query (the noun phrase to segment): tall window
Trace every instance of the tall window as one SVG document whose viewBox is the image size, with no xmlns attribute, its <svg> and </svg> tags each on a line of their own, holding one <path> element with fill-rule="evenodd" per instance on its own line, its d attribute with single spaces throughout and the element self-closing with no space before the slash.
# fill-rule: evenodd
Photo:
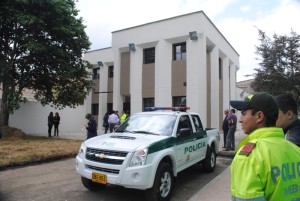
<svg viewBox="0 0 300 201">
<path fill-rule="evenodd" d="M 100 72 L 100 68 L 93 68 L 93 80 L 98 79 L 99 79 Z"/>
<path fill-rule="evenodd" d="M 92 115 L 98 115 L 99 111 L 99 104 L 92 104 Z"/>
<path fill-rule="evenodd" d="M 154 98 L 144 98 L 143 101 L 143 110 L 144 112 L 144 108 L 147 107 L 154 107 Z"/>
<path fill-rule="evenodd" d="M 186 96 L 175 96 L 177 97 L 173 97 L 173 107 L 185 107 L 186 105 Z"/>
<path fill-rule="evenodd" d="M 113 78 L 114 74 L 114 66 L 109 66 L 108 71 L 108 76 L 109 78 Z"/>
<path fill-rule="evenodd" d="M 183 43 L 173 44 L 173 60 L 186 60 L 186 44 L 185 42 Z"/>
<path fill-rule="evenodd" d="M 107 112 L 111 113 L 113 110 L 113 104 L 111 103 L 107 103 Z"/>
<path fill-rule="evenodd" d="M 219 80 L 220 80 L 224 79 L 222 78 L 223 70 L 223 61 L 220 57 L 219 59 Z"/>
<path fill-rule="evenodd" d="M 154 48 L 150 48 L 144 49 L 144 64 L 156 63 L 155 62 L 155 48 L 153 47 Z"/>
</svg>

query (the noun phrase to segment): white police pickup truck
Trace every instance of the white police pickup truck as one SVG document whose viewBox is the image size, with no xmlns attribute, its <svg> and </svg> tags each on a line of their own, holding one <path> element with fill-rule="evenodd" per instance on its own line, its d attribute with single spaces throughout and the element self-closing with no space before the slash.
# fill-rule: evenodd
<svg viewBox="0 0 300 201">
<path fill-rule="evenodd" d="M 213 172 L 216 165 L 216 155 L 218 150 L 220 139 L 219 131 L 216 129 L 208 129 L 204 130 L 199 115 L 195 113 L 184 111 L 189 108 L 179 107 L 175 108 L 146 108 L 154 111 L 137 113 L 131 116 L 112 133 L 98 136 L 87 140 L 83 142 L 76 158 L 76 170 L 80 174 L 83 185 L 90 190 L 98 190 L 105 187 L 108 184 L 123 186 L 129 188 L 145 190 L 145 196 L 147 201 L 169 200 L 174 186 L 174 179 L 179 172 L 195 164 L 201 163 L 203 170 L 209 172 Z M 172 109 L 170 112 L 163 109 Z"/>
</svg>

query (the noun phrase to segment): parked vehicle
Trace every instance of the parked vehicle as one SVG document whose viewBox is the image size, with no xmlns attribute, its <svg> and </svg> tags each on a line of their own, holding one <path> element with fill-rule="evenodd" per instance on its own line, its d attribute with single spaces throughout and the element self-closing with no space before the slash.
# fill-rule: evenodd
<svg viewBox="0 0 300 201">
<path fill-rule="evenodd" d="M 145 190 L 146 200 L 150 201 L 165 200 L 169 200 L 174 186 L 174 179 L 180 171 L 200 162 L 204 171 L 209 172 L 213 172 L 216 165 L 216 158 L 220 141 L 219 131 L 216 129 L 204 129 L 201 122 L 200 116 L 196 113 L 183 111 L 189 108 L 181 108 L 168 108 L 173 110 L 171 111 L 165 111 L 166 108 L 146 108 L 156 110 L 154 111 L 143 112 L 132 115 L 122 124 L 117 129 L 114 133 L 102 135 L 90 139 L 83 142 L 76 158 L 76 168 L 81 177 L 82 182 L 85 187 L 90 190 L 98 190 L 105 187 L 108 184 L 123 186 L 129 188 Z M 180 110 L 178 111 L 173 111 L 174 109 Z"/>
</svg>

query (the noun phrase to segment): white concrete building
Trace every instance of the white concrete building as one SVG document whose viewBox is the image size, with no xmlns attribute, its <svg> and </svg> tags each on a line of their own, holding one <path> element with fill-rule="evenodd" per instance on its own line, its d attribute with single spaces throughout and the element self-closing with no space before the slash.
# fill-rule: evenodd
<svg viewBox="0 0 300 201">
<path fill-rule="evenodd" d="M 112 32 L 112 42 L 111 47 L 87 52 L 83 58 L 94 64 L 93 77 L 95 84 L 94 92 L 86 99 L 85 104 L 74 109 L 68 108 L 59 111 L 49 106 L 44 107 L 39 103 L 32 101 L 22 104 L 20 109 L 14 112 L 10 117 L 9 125 L 21 129 L 27 133 L 47 136 L 47 117 L 50 111 L 59 112 L 61 117 L 60 136 L 65 136 L 73 134 L 84 136 L 84 132 L 80 131 L 86 121 L 84 117 L 86 113 L 93 113 L 98 119 L 98 128 L 102 133 L 102 118 L 107 110 L 118 110 L 120 114 L 123 109 L 128 110 L 132 113 L 143 111 L 144 106 L 177 106 L 181 104 L 188 106 L 194 111 L 201 115 L 204 127 L 210 127 L 221 128 L 223 117 L 223 110 L 229 107 L 229 99 L 239 99 L 236 89 L 236 72 L 239 68 L 239 55 L 205 14 L 204 12 L 200 11 L 129 28 Z"/>
<path fill-rule="evenodd" d="M 106 111 L 115 110 L 121 111 L 129 109 L 131 113 L 143 111 L 144 106 L 178 106 L 185 98 L 187 106 L 193 111 L 200 113 L 204 126 L 220 128 L 223 117 L 223 110 L 229 107 L 229 99 L 236 99 L 236 72 L 239 68 L 239 55 L 205 14 L 204 12 L 200 11 L 129 28 L 112 32 L 112 47 L 91 51 L 85 54 L 84 59 L 95 65 L 95 78 L 99 72 L 99 87 L 96 83 L 95 93 L 92 94 L 92 106 L 94 115 L 99 115 L 98 124 L 102 126 L 102 118 Z"/>
</svg>

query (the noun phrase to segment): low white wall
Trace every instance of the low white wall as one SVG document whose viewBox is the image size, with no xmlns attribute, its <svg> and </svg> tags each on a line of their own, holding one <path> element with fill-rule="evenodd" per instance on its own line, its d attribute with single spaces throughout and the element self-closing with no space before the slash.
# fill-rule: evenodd
<svg viewBox="0 0 300 201">
<path fill-rule="evenodd" d="M 59 136 L 62 136 L 72 134 L 82 134 L 81 129 L 86 122 L 85 115 L 87 114 L 85 105 L 79 106 L 76 108 L 70 108 L 68 107 L 62 110 L 56 109 L 50 106 L 43 106 L 37 102 L 28 102 L 21 105 L 20 109 L 11 114 L 9 120 L 9 126 L 21 129 L 21 130 L 27 134 L 39 135 L 43 135 L 48 136 L 48 116 L 51 111 L 54 113 L 58 112 L 61 118 L 59 128 Z M 52 137 L 54 130 L 54 126 L 52 129 Z"/>
</svg>

